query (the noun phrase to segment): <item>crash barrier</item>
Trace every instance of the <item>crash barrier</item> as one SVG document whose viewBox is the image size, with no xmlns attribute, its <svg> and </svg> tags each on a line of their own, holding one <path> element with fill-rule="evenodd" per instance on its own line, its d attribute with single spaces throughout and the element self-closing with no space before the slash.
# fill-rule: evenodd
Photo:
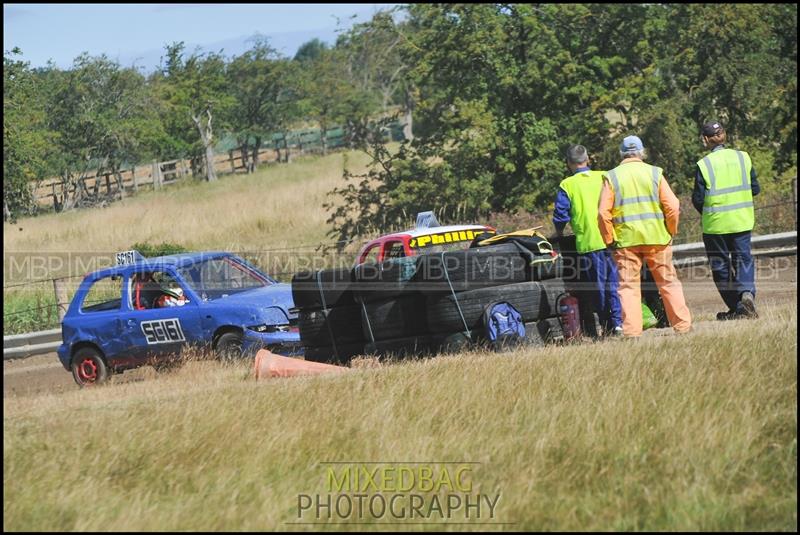
<svg viewBox="0 0 800 535">
<path fill-rule="evenodd" d="M 777 256 L 796 255 L 797 251 L 797 230 L 751 237 L 751 248 L 754 256 Z M 703 241 L 689 244 L 673 245 L 673 263 L 677 268 L 692 267 L 707 264 L 708 262 Z"/>
<path fill-rule="evenodd" d="M 486 308 L 496 302 L 507 302 L 520 312 L 526 324 L 526 341 L 538 344 L 563 337 L 558 320 L 558 299 L 568 291 L 561 276 L 561 257 L 556 253 L 526 255 L 515 245 L 509 243 L 456 251 L 393 259 L 378 263 L 365 263 L 355 267 L 299 272 L 292 279 L 292 293 L 299 316 L 299 329 L 307 361 L 346 363 L 355 355 L 395 356 L 400 357 L 457 350 L 482 339 L 482 321 Z"/>
<path fill-rule="evenodd" d="M 283 378 L 301 376 L 342 373 L 350 370 L 350 368 L 317 362 L 307 361 L 295 358 L 277 355 L 267 350 L 262 349 L 257 352 L 254 363 L 254 375 L 255 379 Z"/>
<path fill-rule="evenodd" d="M 62 330 L 59 328 L 49 330 L 8 336 L 4 336 L 3 355 L 4 360 L 23 358 L 30 356 L 48 353 L 55 351 L 62 342 Z"/>
</svg>

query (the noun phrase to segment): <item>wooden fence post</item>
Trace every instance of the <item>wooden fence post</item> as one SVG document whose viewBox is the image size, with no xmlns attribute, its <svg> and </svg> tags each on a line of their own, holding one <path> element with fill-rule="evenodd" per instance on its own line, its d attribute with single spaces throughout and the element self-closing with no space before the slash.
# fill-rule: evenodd
<svg viewBox="0 0 800 535">
<path fill-rule="evenodd" d="M 136 174 L 136 169 L 135 165 L 131 168 L 133 184 L 133 189 L 135 193 L 138 193 L 138 184 Z"/>
<path fill-rule="evenodd" d="M 62 322 L 67 310 L 69 302 L 66 283 L 61 279 L 54 279 L 53 281 L 59 322 Z"/>
<path fill-rule="evenodd" d="M 793 204 L 793 209 L 795 229 L 797 230 L 797 176 L 795 176 L 792 182 Z"/>
<path fill-rule="evenodd" d="M 161 176 L 160 165 L 158 161 L 153 161 L 152 168 L 152 174 L 154 190 L 161 190 Z"/>
<path fill-rule="evenodd" d="M 115 174 L 115 178 L 118 184 L 119 194 L 119 200 L 122 200 L 124 197 L 124 179 L 122 175 L 122 171 L 118 170 L 117 170 Z"/>
<path fill-rule="evenodd" d="M 230 149 L 229 154 L 229 159 L 232 173 L 235 173 L 236 169 L 234 155 L 234 151 Z"/>
</svg>

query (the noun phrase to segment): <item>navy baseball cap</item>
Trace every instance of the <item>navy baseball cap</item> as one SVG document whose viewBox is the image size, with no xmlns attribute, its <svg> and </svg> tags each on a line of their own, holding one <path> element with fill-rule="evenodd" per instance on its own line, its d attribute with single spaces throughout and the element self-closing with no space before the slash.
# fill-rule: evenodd
<svg viewBox="0 0 800 535">
<path fill-rule="evenodd" d="M 703 135 L 707 137 L 711 137 L 716 135 L 724 131 L 724 129 L 719 121 L 712 121 L 704 124 L 701 131 Z"/>
</svg>

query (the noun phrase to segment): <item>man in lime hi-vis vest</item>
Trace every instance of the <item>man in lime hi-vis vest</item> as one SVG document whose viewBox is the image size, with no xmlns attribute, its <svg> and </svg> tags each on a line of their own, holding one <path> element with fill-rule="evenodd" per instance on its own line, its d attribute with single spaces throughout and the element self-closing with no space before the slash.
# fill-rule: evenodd
<svg viewBox="0 0 800 535">
<path fill-rule="evenodd" d="M 577 266 L 567 266 L 571 268 L 576 268 L 582 296 L 586 296 L 600 319 L 604 334 L 622 335 L 622 325 L 621 308 L 618 292 L 618 275 L 616 265 L 602 238 L 598 224 L 598 208 L 603 180 L 603 172 L 590 170 L 588 152 L 583 145 L 572 145 L 567 149 L 566 162 L 572 174 L 561 182 L 557 192 L 554 208 L 553 223 L 558 236 L 562 236 L 565 225 L 569 222 L 576 237 Z"/>
<path fill-rule="evenodd" d="M 619 293 L 622 306 L 623 329 L 625 337 L 637 337 L 642 334 L 643 324 L 640 275 L 642 262 L 646 262 L 661 296 L 670 325 L 680 334 L 691 330 L 691 315 L 686 305 L 681 283 L 672 262 L 672 236 L 677 233 L 679 216 L 679 202 L 669 186 L 661 168 L 644 163 L 644 145 L 637 136 L 627 136 L 620 145 L 621 164 L 605 173 L 599 209 L 598 223 L 605 243 L 615 248 L 613 255 L 619 271 Z"/>
<path fill-rule="evenodd" d="M 757 317 L 755 305 L 755 268 L 751 250 L 751 232 L 754 226 L 754 214 L 753 197 L 760 192 L 760 187 L 748 153 L 725 147 L 727 136 L 722 125 L 716 120 L 703 125 L 701 130 L 704 147 L 712 149 L 710 153 L 698 161 L 692 198 L 693 205 L 702 215 L 703 239 L 714 281 L 728 311 L 717 313 L 717 319 L 722 320 Z"/>
</svg>

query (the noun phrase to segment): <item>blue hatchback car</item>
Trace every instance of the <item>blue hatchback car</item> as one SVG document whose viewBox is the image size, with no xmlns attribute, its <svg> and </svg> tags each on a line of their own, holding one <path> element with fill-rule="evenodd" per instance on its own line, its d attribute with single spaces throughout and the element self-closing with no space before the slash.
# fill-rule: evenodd
<svg viewBox="0 0 800 535">
<path fill-rule="evenodd" d="M 185 346 L 211 347 L 223 359 L 252 354 L 261 347 L 286 355 L 301 355 L 302 351 L 290 285 L 277 282 L 238 256 L 223 251 L 172 255 L 146 259 L 134 251 L 117 254 L 117 266 L 96 271 L 86 276 L 79 287 L 62 322 L 62 344 L 58 350 L 59 360 L 80 387 L 104 382 L 113 373 L 152 363 L 158 370 L 180 363 L 180 353 Z"/>
</svg>

